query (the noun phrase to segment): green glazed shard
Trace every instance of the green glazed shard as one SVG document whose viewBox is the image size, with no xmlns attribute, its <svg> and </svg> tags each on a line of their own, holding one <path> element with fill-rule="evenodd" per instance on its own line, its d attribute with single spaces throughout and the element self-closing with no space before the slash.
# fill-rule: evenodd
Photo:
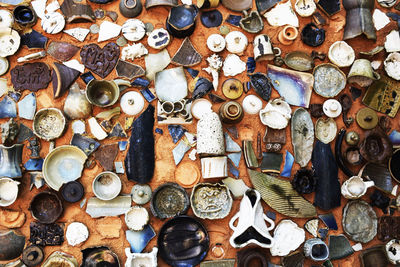
<svg viewBox="0 0 400 267">
<path fill-rule="evenodd" d="M 293 188 L 289 181 L 281 179 L 249 169 L 248 168 L 248 173 L 251 181 L 255 189 L 260 192 L 262 199 L 273 209 L 282 214 L 286 216 L 298 218 L 306 218 L 313 217 L 317 215 L 316 208 L 309 202 L 296 192 Z"/>
</svg>

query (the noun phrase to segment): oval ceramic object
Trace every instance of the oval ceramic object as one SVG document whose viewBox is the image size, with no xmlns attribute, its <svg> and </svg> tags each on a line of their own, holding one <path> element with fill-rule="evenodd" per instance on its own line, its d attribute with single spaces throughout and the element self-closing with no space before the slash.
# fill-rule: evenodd
<svg viewBox="0 0 400 267">
<path fill-rule="evenodd" d="M 49 153 L 46 157 L 44 161 L 42 170 L 44 178 L 48 186 L 54 190 L 58 191 L 63 184 L 78 179 L 81 175 L 87 156 L 82 150 L 77 147 L 69 145 L 65 145 L 56 148 Z"/>
<path fill-rule="evenodd" d="M 319 118 L 316 123 L 315 128 L 315 135 L 317 139 L 326 144 L 330 143 L 331 142 L 335 139 L 337 132 L 337 125 L 335 121 L 331 118 L 324 119 L 320 118 Z"/>
<path fill-rule="evenodd" d="M 181 215 L 186 213 L 189 207 L 189 198 L 186 192 L 182 187 L 175 183 L 165 183 L 157 188 L 153 193 L 150 207 L 153 214 L 156 217 L 163 219 Z"/>
<path fill-rule="evenodd" d="M 140 113 L 143 110 L 144 106 L 144 99 L 140 93 L 133 91 L 131 91 L 126 93 L 121 97 L 120 101 L 120 105 L 123 112 L 129 115 L 136 115 Z"/>
<path fill-rule="evenodd" d="M 129 229 L 133 231 L 139 231 L 143 230 L 146 225 L 148 224 L 149 220 L 149 215 L 146 209 L 146 208 L 138 206 L 132 206 L 125 214 L 125 222 Z"/>
<path fill-rule="evenodd" d="M 229 52 L 235 54 L 242 54 L 245 49 L 247 48 L 248 42 L 246 35 L 239 31 L 233 31 L 229 33 L 228 33 L 225 38 L 226 43 L 226 47 Z"/>
<path fill-rule="evenodd" d="M 122 184 L 120 178 L 115 173 L 108 171 L 100 173 L 96 176 L 92 183 L 93 192 L 99 199 L 104 200 L 106 201 L 111 200 L 118 196 L 122 188 Z"/>
<path fill-rule="evenodd" d="M 295 160 L 301 167 L 306 167 L 308 163 L 311 159 L 313 149 L 314 137 L 314 126 L 309 113 L 303 108 L 298 108 L 293 114 L 292 118 L 291 127 L 291 135 L 294 152 Z"/>
<path fill-rule="evenodd" d="M 141 20 L 137 19 L 129 19 L 124 22 L 124 23 L 121 30 L 123 36 L 129 41 L 131 41 L 136 42 L 140 40 L 145 36 L 146 32 L 145 26 L 143 22 Z M 128 1 L 124 0 L 127 2 L 138 2 L 130 0 Z"/>
<path fill-rule="evenodd" d="M 314 66 L 314 62 L 312 57 L 308 54 L 304 52 L 300 51 L 294 51 L 289 53 L 285 56 L 285 57 L 284 61 L 287 66 L 295 70 L 300 71 L 306 71 L 311 70 Z"/>
<path fill-rule="evenodd" d="M 61 13 L 55 12 L 50 12 L 52 13 L 47 13 L 41 22 L 41 25 L 44 31 L 49 34 L 56 34 L 60 32 L 64 29 L 65 25 L 65 21 L 64 17 Z"/>
<path fill-rule="evenodd" d="M 152 191 L 150 186 L 146 184 L 142 185 L 141 184 L 137 184 L 132 187 L 131 194 L 132 200 L 137 204 L 141 205 L 145 204 L 150 201 L 152 195 Z"/>
<path fill-rule="evenodd" d="M 201 176 L 200 172 L 198 168 L 195 163 L 189 162 L 184 162 L 180 164 L 179 164 L 175 170 L 175 181 L 180 185 L 185 188 L 191 188 L 200 180 Z"/>
<path fill-rule="evenodd" d="M 327 98 L 331 98 L 336 96 L 345 88 L 346 84 L 346 77 L 344 73 L 334 65 L 327 63 L 321 64 L 315 67 L 313 72 L 314 78 L 314 87 L 313 85 L 314 90 L 317 94 Z"/>
<path fill-rule="evenodd" d="M 33 131 L 35 135 L 44 140 L 49 141 L 56 139 L 62 135 L 65 129 L 66 125 L 66 119 L 60 110 L 56 108 L 43 108 L 36 112 L 33 121 Z"/>
<path fill-rule="evenodd" d="M 212 111 L 212 103 L 206 99 L 204 98 L 200 98 L 193 101 L 193 102 L 191 106 L 191 112 L 193 116 L 194 117 L 199 120 L 204 114 L 211 113 Z"/>
<path fill-rule="evenodd" d="M 120 0 L 119 8 L 120 12 L 124 17 L 131 18 L 138 16 L 141 13 L 142 9 L 142 5 L 141 0 Z"/>
<path fill-rule="evenodd" d="M 15 202 L 17 198 L 18 194 L 18 188 L 19 182 L 17 182 L 11 179 L 12 178 L 2 177 L 4 178 L 0 178 L 0 206 L 5 207 L 3 206 L 8 206 Z"/>
<path fill-rule="evenodd" d="M 274 245 L 270 248 L 271 256 L 286 256 L 292 251 L 296 250 L 305 240 L 305 231 L 301 228 L 294 222 L 290 220 L 282 220 L 276 227 L 274 231 Z"/>
<path fill-rule="evenodd" d="M 315 3 L 314 0 L 297 0 L 295 4 L 294 5 L 295 11 L 302 17 L 308 17 L 312 15 L 316 11 L 316 7 L 317 8 Z"/>
<path fill-rule="evenodd" d="M 169 34 L 168 31 L 163 28 L 159 28 L 152 31 L 149 35 L 147 41 L 149 46 L 155 49 L 160 49 L 160 50 L 168 46 L 170 42 L 171 39 Z"/>
<path fill-rule="evenodd" d="M 349 67 L 354 62 L 355 58 L 355 53 L 352 47 L 345 42 L 343 41 L 337 41 L 331 45 L 329 49 L 328 56 L 331 62 L 339 67 Z"/>
<path fill-rule="evenodd" d="M 76 259 L 76 258 L 71 255 L 59 251 L 55 251 L 48 257 L 41 267 L 52 267 L 59 264 L 61 261 L 65 266 L 66 267 L 78 267 L 78 263 Z"/>
<path fill-rule="evenodd" d="M 258 97 L 254 95 L 248 95 L 243 99 L 242 104 L 243 110 L 247 113 L 253 115 L 259 113 L 259 112 L 262 108 L 262 100 Z"/>
<path fill-rule="evenodd" d="M 37 220 L 42 223 L 48 224 L 53 223 L 60 217 L 63 211 L 63 206 L 61 201 L 55 193 L 44 191 L 45 192 L 38 193 L 32 200 L 29 207 L 33 218 Z"/>
</svg>

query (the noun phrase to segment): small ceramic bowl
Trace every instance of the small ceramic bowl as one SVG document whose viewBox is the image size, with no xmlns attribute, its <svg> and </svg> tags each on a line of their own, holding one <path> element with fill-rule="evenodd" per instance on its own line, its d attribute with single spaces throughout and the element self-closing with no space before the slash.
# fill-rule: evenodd
<svg viewBox="0 0 400 267">
<path fill-rule="evenodd" d="M 107 171 L 99 174 L 94 179 L 92 184 L 93 192 L 96 196 L 98 198 L 102 200 L 111 200 L 115 198 L 120 192 L 122 188 L 122 184 L 120 178 L 116 174 L 112 172 Z"/>
<path fill-rule="evenodd" d="M 29 207 L 33 218 L 37 220 L 42 223 L 48 224 L 53 223 L 60 217 L 63 211 L 63 207 L 62 203 L 57 194 L 51 192 L 43 191 L 45 192 L 38 193 L 32 200 Z"/>
<path fill-rule="evenodd" d="M 15 181 L 10 178 L 4 177 L 5 178 L 0 178 L 0 206 L 4 206 L 2 207 L 8 206 L 14 203 L 17 198 L 18 194 L 18 185 L 19 183 Z"/>
<path fill-rule="evenodd" d="M 55 108 L 43 108 L 38 111 L 35 115 L 33 121 L 33 131 L 35 135 L 44 140 L 49 141 L 59 138 L 63 133 L 66 127 L 66 119 L 63 114 L 59 109 Z"/>
</svg>

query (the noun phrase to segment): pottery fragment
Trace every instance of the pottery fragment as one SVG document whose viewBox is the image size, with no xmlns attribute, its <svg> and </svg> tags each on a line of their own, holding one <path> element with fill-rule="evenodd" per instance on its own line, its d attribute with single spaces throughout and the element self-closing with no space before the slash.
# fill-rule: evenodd
<svg viewBox="0 0 400 267">
<path fill-rule="evenodd" d="M 0 178 L 0 206 L 2 207 L 9 206 L 15 202 L 17 198 L 18 194 L 18 186 L 20 183 L 15 181 L 10 178 L 6 177 L 2 177 L 4 178 Z M 14 175 L 10 175 L 8 176 L 12 176 Z"/>
<path fill-rule="evenodd" d="M 79 41 L 82 42 L 85 40 L 90 31 L 90 30 L 85 28 L 77 27 L 78 28 L 67 29 L 69 30 L 64 30 L 64 33 L 66 33 L 74 38 Z"/>
<path fill-rule="evenodd" d="M 312 57 L 308 54 L 304 52 L 300 51 L 292 51 L 294 52 L 290 52 L 285 56 L 284 60 L 286 65 L 291 68 L 298 71 L 306 71 L 311 70 L 314 66 L 314 62 Z"/>
<path fill-rule="evenodd" d="M 124 22 L 121 29 L 122 33 L 122 35 L 129 41 L 131 41 L 136 42 L 140 40 L 144 37 L 146 32 L 144 23 L 141 20 L 137 19 L 129 19 Z"/>
<path fill-rule="evenodd" d="M 222 180 L 222 181 L 229 189 L 235 199 L 238 198 L 242 197 L 248 189 L 250 189 L 243 181 L 242 179 L 236 179 L 229 177 Z"/>
<path fill-rule="evenodd" d="M 149 224 L 145 226 L 143 230 L 137 231 L 126 230 L 126 237 L 130 245 L 129 253 L 130 252 L 137 253 L 141 253 L 146 246 L 150 241 L 152 239 L 156 236 L 156 234 L 154 230 L 151 226 L 150 224 Z"/>
<path fill-rule="evenodd" d="M 205 27 L 210 28 L 217 27 L 221 25 L 223 18 L 221 12 L 216 9 L 214 9 L 212 10 L 206 11 L 201 13 L 201 22 Z"/>
<path fill-rule="evenodd" d="M 228 172 L 227 170 L 230 163 L 230 162 L 227 161 L 227 157 L 225 156 L 221 156 L 215 157 L 205 157 L 201 158 L 201 166 L 202 176 L 204 179 L 213 178 L 223 178 L 228 176 Z M 232 164 L 230 170 L 232 170 L 233 166 Z"/>
<path fill-rule="evenodd" d="M 223 133 L 222 126 L 221 122 L 217 114 L 213 112 L 204 114 L 197 124 L 197 150 L 199 155 L 209 156 L 211 155 L 216 156 L 225 154 L 225 146 Z"/>
<path fill-rule="evenodd" d="M 307 45 L 314 47 L 320 46 L 325 40 L 325 30 L 322 28 L 318 28 L 314 23 L 310 23 L 306 25 L 305 26 L 301 32 L 301 40 Z"/>
<path fill-rule="evenodd" d="M 49 256 L 43 264 L 42 267 L 51 267 L 55 265 L 61 264 L 66 266 L 67 267 L 78 267 L 78 263 L 76 259 L 71 255 L 59 251 L 55 251 Z"/>
<path fill-rule="evenodd" d="M 285 3 L 278 3 L 277 5 L 267 12 L 263 14 L 263 15 L 271 26 L 278 26 L 291 25 L 295 27 L 299 27 L 299 21 L 293 9 L 290 1 L 286 1 Z"/>
<path fill-rule="evenodd" d="M 149 80 L 154 80 L 156 73 L 157 73 L 165 69 L 169 64 L 171 60 L 167 50 L 163 49 L 162 51 L 156 54 L 149 54 L 145 56 L 146 76 Z"/>
<path fill-rule="evenodd" d="M 82 21 L 93 22 L 95 21 L 95 18 L 94 13 L 90 5 L 86 5 L 79 3 L 76 2 L 72 0 L 64 0 L 60 7 L 62 12 L 65 16 L 68 23 L 73 23 Z"/>
<path fill-rule="evenodd" d="M 365 139 L 361 142 L 360 147 L 360 153 L 365 160 L 369 162 L 380 163 L 385 162 L 392 154 L 392 145 L 387 135 L 379 128 L 375 128 L 370 130 L 365 133 Z"/>
<path fill-rule="evenodd" d="M 21 40 L 21 38 L 18 33 L 18 32 L 10 28 L 4 28 L 0 33 L 0 57 L 5 57 L 10 56 L 15 54 L 19 48 Z"/>
<path fill-rule="evenodd" d="M 400 263 L 400 261 L 399 256 L 397 252 L 399 251 L 400 247 L 399 241 L 394 239 L 392 239 L 386 244 L 385 249 L 388 259 L 391 263 L 395 265 L 399 263 Z"/>
<path fill-rule="evenodd" d="M 310 219 L 305 223 L 304 227 L 312 236 L 317 237 L 318 233 L 318 228 L 319 220 L 317 219 Z"/>
<path fill-rule="evenodd" d="M 111 22 L 105 21 L 103 21 L 100 25 L 100 29 L 98 34 L 98 38 L 97 42 L 99 43 L 116 37 L 119 35 L 122 29 L 122 26 L 119 25 Z"/>
<path fill-rule="evenodd" d="M 175 165 L 177 165 L 180 163 L 187 151 L 189 151 L 191 147 L 185 142 L 182 139 L 177 146 L 172 150 L 172 154 L 173 154 Z"/>
<path fill-rule="evenodd" d="M 222 0 L 222 5 L 223 5 L 227 8 L 234 11 L 242 12 L 243 10 L 247 10 L 252 8 L 252 1 L 248 0 Z"/>
<path fill-rule="evenodd" d="M 91 113 L 92 110 L 91 105 L 87 100 L 86 96 L 84 91 L 80 89 L 79 85 L 75 82 L 70 86 L 69 93 L 65 101 L 63 110 L 66 115 L 69 119 L 82 119 L 88 117 Z M 83 129 L 85 128 L 84 126 Z"/>
<path fill-rule="evenodd" d="M 100 164 L 104 169 L 106 171 L 112 171 L 113 169 L 114 164 L 113 163 L 118 153 L 118 145 L 119 144 L 115 143 L 113 144 L 109 144 L 100 146 L 94 153 L 95 158 Z"/>
<path fill-rule="evenodd" d="M 346 11 L 346 22 L 343 39 L 345 40 L 353 38 L 363 34 L 369 39 L 376 40 L 376 32 L 374 26 L 371 12 L 374 7 L 374 2 L 376 1 L 370 0 L 357 1 L 351 0 L 344 0 L 343 5 Z M 330 1 L 325 0 L 326 4 Z"/>
<path fill-rule="evenodd" d="M 15 228 L 20 228 L 25 223 L 26 217 L 25 213 L 21 211 L 2 209 L 0 209 L 0 226 L 2 226 L 10 229 Z"/>
<path fill-rule="evenodd" d="M 241 60 L 237 55 L 233 54 L 229 54 L 225 59 L 222 70 L 223 70 L 224 74 L 226 77 L 231 76 L 235 76 L 245 71 L 246 69 L 246 63 Z"/>
<path fill-rule="evenodd" d="M 234 54 L 241 55 L 247 47 L 248 45 L 248 40 L 246 36 L 242 32 L 238 31 L 232 31 L 225 36 L 226 48 L 230 53 Z"/>
<path fill-rule="evenodd" d="M 129 79 L 130 80 L 135 78 L 140 77 L 145 75 L 145 71 L 141 66 L 134 64 L 121 60 L 119 60 L 116 66 L 116 70 L 118 78 L 119 77 L 124 77 Z"/>
<path fill-rule="evenodd" d="M 282 220 L 276 227 L 274 231 L 274 243 L 270 250 L 272 256 L 287 256 L 291 252 L 297 249 L 305 240 L 305 231 L 297 225 L 297 224 L 290 220 Z"/>
<path fill-rule="evenodd" d="M 27 89 L 33 92 L 46 88 L 51 80 L 51 71 L 47 64 L 40 62 L 36 62 L 34 63 L 26 63 L 22 65 L 17 65 L 10 71 L 11 75 L 11 80 L 13 85 L 16 90 L 21 91 Z"/>
<path fill-rule="evenodd" d="M 9 97 L 7 96 L 5 96 L 1 102 L 0 100 L 0 118 L 15 118 L 17 115 L 17 110 L 15 102 Z"/>
<path fill-rule="evenodd" d="M 385 70 L 389 77 L 390 77 L 396 80 L 400 80 L 400 53 L 396 52 L 389 54 L 385 60 L 384 63 Z"/>
<path fill-rule="evenodd" d="M 55 59 L 64 62 L 69 60 L 78 52 L 80 48 L 76 46 L 66 42 L 56 41 L 52 41 L 49 45 L 47 49 L 47 53 Z"/>
<path fill-rule="evenodd" d="M 243 148 L 245 161 L 247 168 L 254 169 L 259 167 L 259 164 L 253 148 L 252 141 L 250 140 L 243 140 L 243 144 L 242 146 Z"/>
<path fill-rule="evenodd" d="M 386 36 L 386 37 L 384 45 L 385 50 L 389 53 L 394 52 L 400 51 L 400 44 L 399 46 L 400 38 L 399 31 L 393 30 Z"/>
<path fill-rule="evenodd" d="M 332 260 L 342 259 L 351 255 L 355 252 L 351 246 L 349 241 L 346 237 L 345 235 L 330 235 L 329 238 L 329 258 Z"/>
<path fill-rule="evenodd" d="M 291 126 L 292 143 L 294 150 L 295 161 L 300 164 L 301 167 L 305 167 L 311 159 L 312 149 L 313 151 L 314 135 L 314 127 L 309 114 L 305 109 L 299 107 L 293 114 Z"/>
<path fill-rule="evenodd" d="M 188 91 L 187 90 L 187 83 L 183 68 L 181 66 L 176 68 L 169 69 L 155 73 L 155 88 L 158 98 L 162 101 L 166 101 L 175 102 L 179 101 L 187 96 Z"/>
<path fill-rule="evenodd" d="M 139 58 L 143 56 L 148 54 L 148 51 L 141 42 L 136 44 L 128 45 L 122 48 L 121 54 L 121 58 L 122 60 L 126 60 L 129 59 L 133 61 L 135 58 Z"/>
<path fill-rule="evenodd" d="M 22 254 L 24 248 L 25 242 L 25 236 L 23 235 L 18 231 L 14 230 L 4 229 L 5 230 L 0 230 L 0 244 L 1 242 L 0 251 L 0 260 L 3 261 L 8 261 L 14 259 L 18 257 Z"/>
<path fill-rule="evenodd" d="M 93 218 L 97 218 L 105 216 L 118 216 L 124 214 L 131 206 L 132 201 L 130 196 L 118 196 L 112 200 L 106 201 L 101 200 L 95 197 L 90 198 L 87 203 L 86 212 Z"/>
<path fill-rule="evenodd" d="M 321 118 L 317 120 L 315 127 L 315 135 L 317 139 L 326 144 L 328 144 L 334 140 L 336 136 L 337 132 L 337 127 L 336 123 L 332 118 L 324 119 Z"/>
<path fill-rule="evenodd" d="M 239 23 L 240 27 L 244 30 L 250 33 L 257 33 L 263 30 L 264 26 L 262 19 L 258 11 L 252 11 L 249 13 L 246 12 L 248 11 L 243 11 L 245 17 L 242 18 Z"/>
<path fill-rule="evenodd" d="M 303 194 L 308 194 L 314 192 L 316 187 L 317 178 L 316 178 L 314 170 L 311 170 L 304 168 L 298 170 L 295 174 L 293 179 L 291 183 L 293 187 L 298 193 Z"/>
<path fill-rule="evenodd" d="M 165 183 L 160 186 L 154 190 L 151 201 L 150 206 L 152 214 L 158 218 L 163 219 L 170 218 L 181 215 L 186 213 L 189 207 L 189 198 L 186 192 L 182 187 L 175 183 Z M 169 201 L 174 198 L 174 202 Z"/>
<path fill-rule="evenodd" d="M 43 249 L 39 246 L 35 245 L 30 245 L 24 249 L 22 256 L 22 260 L 25 265 L 30 267 L 39 265 L 43 260 L 44 258 L 44 253 Z"/>
<path fill-rule="evenodd" d="M 60 32 L 64 29 L 65 25 L 65 21 L 64 17 L 61 13 L 55 12 L 50 12 L 52 13 L 47 13 L 42 20 L 41 23 L 42 28 L 46 33 L 51 34 L 56 34 Z"/>
<path fill-rule="evenodd" d="M 233 140 L 228 134 L 228 133 L 225 132 L 224 134 L 225 138 L 225 151 L 228 152 L 241 152 L 241 149 L 239 145 L 235 142 Z"/>
<path fill-rule="evenodd" d="M 18 115 L 21 119 L 22 118 L 29 120 L 33 120 L 35 112 L 36 112 L 36 98 L 34 93 L 31 93 L 27 95 L 19 102 L 18 103 Z"/>
<path fill-rule="evenodd" d="M 270 128 L 275 129 L 282 129 L 286 128 L 288 124 L 291 117 L 291 109 L 288 103 L 281 99 L 277 98 L 269 101 L 264 109 L 260 110 L 259 114 L 261 122 L 266 125 Z"/>
<path fill-rule="evenodd" d="M 295 11 L 302 17 L 307 17 L 311 16 L 315 12 L 317 7 L 314 1 L 315 0 L 304 0 L 306 1 L 301 0 L 297 0 L 295 4 L 294 5 Z"/>
<path fill-rule="evenodd" d="M 74 246 L 76 246 L 84 242 L 88 239 L 89 235 L 89 231 L 87 227 L 87 226 L 82 223 L 78 222 L 74 222 L 69 224 L 66 230 L 65 236 L 69 245 Z"/>
<path fill-rule="evenodd" d="M 127 247 L 125 250 L 125 254 L 127 258 L 127 260 L 125 264 L 126 267 L 145 266 L 150 267 L 157 267 L 157 256 L 158 248 L 154 247 L 151 252 L 147 253 L 132 253 Z"/>
<path fill-rule="evenodd" d="M 119 267 L 120 265 L 118 257 L 114 252 L 107 247 L 90 247 L 82 250 L 82 265 L 85 266 L 98 265 L 102 265 L 112 267 Z"/>
<path fill-rule="evenodd" d="M 189 37 L 186 37 L 177 51 L 171 60 L 171 63 L 175 64 L 175 65 L 188 67 L 196 65 L 200 63 L 202 59 L 202 57 L 200 53 L 195 49 L 193 45 L 190 41 Z"/>
<path fill-rule="evenodd" d="M 383 12 L 379 9 L 375 9 L 372 16 L 374 25 L 376 30 L 378 31 L 382 29 L 388 24 L 390 23 L 390 20 L 388 16 Z"/>
<path fill-rule="evenodd" d="M 54 70 L 52 74 L 53 95 L 55 99 L 61 97 L 71 86 L 79 76 L 80 72 L 76 70 L 55 62 L 54 65 Z"/>
</svg>

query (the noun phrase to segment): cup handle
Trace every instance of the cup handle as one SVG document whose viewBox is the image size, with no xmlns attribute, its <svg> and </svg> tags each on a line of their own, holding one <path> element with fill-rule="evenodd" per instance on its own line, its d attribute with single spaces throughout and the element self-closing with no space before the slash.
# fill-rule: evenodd
<svg viewBox="0 0 400 267">
<path fill-rule="evenodd" d="M 366 187 L 367 188 L 371 187 L 375 185 L 374 181 L 364 181 L 364 184 Z"/>
<path fill-rule="evenodd" d="M 276 57 L 280 56 L 281 54 L 281 49 L 278 47 L 273 47 L 273 50 Z"/>
<path fill-rule="evenodd" d="M 267 229 L 268 231 L 272 230 L 275 226 L 275 222 L 272 220 L 267 216 L 265 215 L 267 214 L 263 214 L 263 216 L 264 220 L 268 222 L 270 225 Z"/>
<path fill-rule="evenodd" d="M 373 70 L 373 75 L 376 80 L 379 80 L 381 78 L 380 74 L 374 71 Z"/>
</svg>

